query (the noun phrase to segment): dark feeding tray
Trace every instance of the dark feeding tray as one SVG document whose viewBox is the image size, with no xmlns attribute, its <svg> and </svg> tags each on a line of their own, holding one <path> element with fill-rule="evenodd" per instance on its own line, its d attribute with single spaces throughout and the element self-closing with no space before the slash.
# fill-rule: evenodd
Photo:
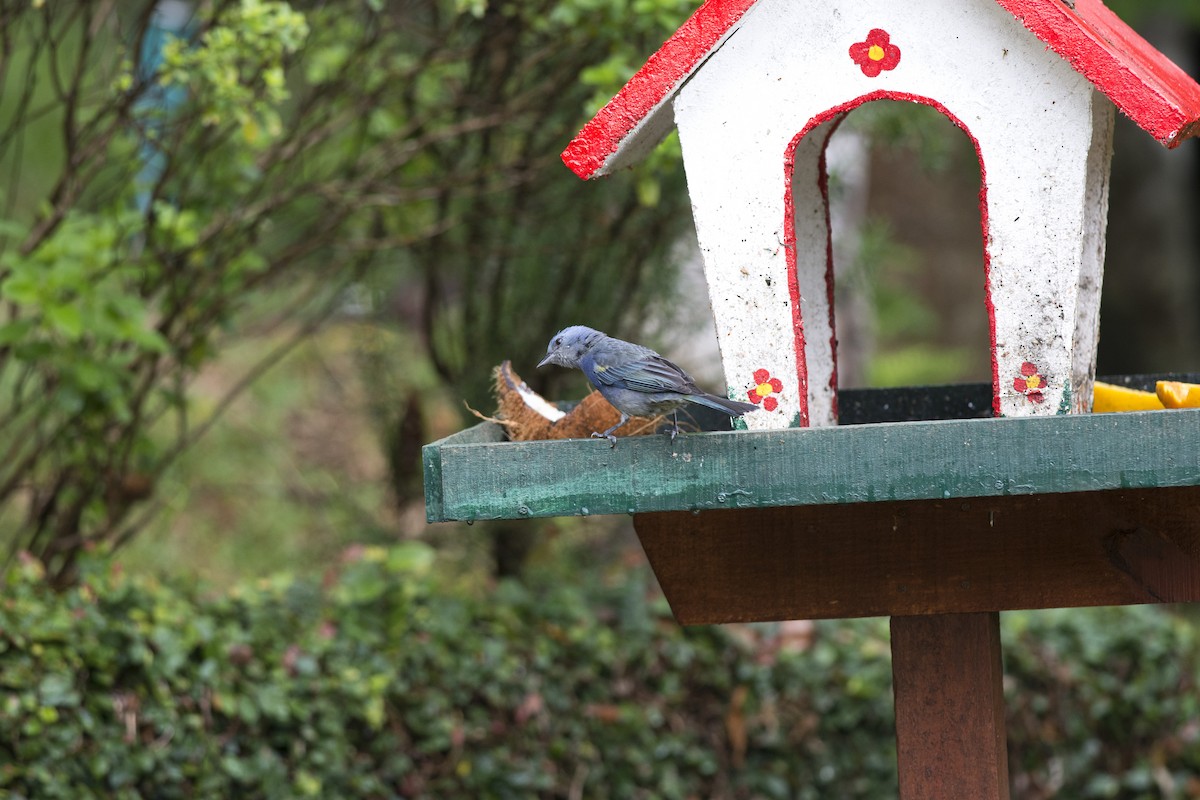
<svg viewBox="0 0 1200 800">
<path fill-rule="evenodd" d="M 760 431 L 719 431 L 680 434 L 673 442 L 665 435 L 622 438 L 615 448 L 599 439 L 509 442 L 498 424 L 484 423 L 426 446 L 423 453 L 428 521 L 498 519 L 858 503 L 880 501 L 931 500 L 1200 485 L 1200 409 L 1014 418 L 991 418 L 991 387 L 985 383 L 914 388 L 846 390 L 839 392 L 840 426 Z M 1198 375 L 1150 375 L 1100 378 L 1106 382 L 1152 390 L 1156 380 L 1200 381 Z M 697 415 L 694 421 L 701 429 L 714 427 L 724 419 Z"/>
</svg>

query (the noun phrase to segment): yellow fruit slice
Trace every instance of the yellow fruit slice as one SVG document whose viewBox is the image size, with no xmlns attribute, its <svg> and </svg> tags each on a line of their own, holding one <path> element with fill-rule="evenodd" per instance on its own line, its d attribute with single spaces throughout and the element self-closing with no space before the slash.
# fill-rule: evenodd
<svg viewBox="0 0 1200 800">
<path fill-rule="evenodd" d="M 1175 381 L 1157 381 L 1156 386 L 1156 393 L 1163 406 L 1167 408 L 1200 408 L 1200 384 L 1192 384 Z"/>
<path fill-rule="evenodd" d="M 1097 381 L 1094 386 L 1093 405 L 1093 413 L 1148 410 L 1160 410 L 1164 408 L 1164 401 L 1160 400 L 1161 394 L 1138 390 Z"/>
</svg>

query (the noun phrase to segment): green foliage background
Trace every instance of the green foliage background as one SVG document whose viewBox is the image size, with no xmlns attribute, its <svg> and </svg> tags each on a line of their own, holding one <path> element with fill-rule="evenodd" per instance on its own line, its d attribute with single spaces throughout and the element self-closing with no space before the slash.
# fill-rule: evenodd
<svg viewBox="0 0 1200 800">
<path fill-rule="evenodd" d="M 0 593 L 0 791 L 13 798 L 363 797 L 452 798 L 610 797 L 633 798 L 884 798 L 896 795 L 887 629 L 885 620 L 824 622 L 799 632 L 771 625 L 679 628 L 643 567 L 580 583 L 553 571 L 533 574 L 525 584 L 505 581 L 487 593 L 452 588 L 430 571 L 436 555 L 427 545 L 411 543 L 392 548 L 360 548 L 348 553 L 321 583 L 277 576 L 211 598 L 191 587 L 115 572 L 101 560 L 85 559 L 80 586 L 58 595 L 46 587 L 41 566 L 29 558 L 8 571 Z M 1189 624 L 1150 608 L 1007 614 L 1003 625 L 1014 797 L 1143 798 L 1200 796 L 1200 643 Z"/>
</svg>

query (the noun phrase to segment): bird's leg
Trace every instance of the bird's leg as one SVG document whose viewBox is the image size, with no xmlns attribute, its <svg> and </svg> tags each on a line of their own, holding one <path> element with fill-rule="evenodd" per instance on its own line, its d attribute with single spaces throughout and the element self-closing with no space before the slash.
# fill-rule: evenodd
<svg viewBox="0 0 1200 800">
<path fill-rule="evenodd" d="M 623 425 L 629 420 L 629 416 L 622 412 L 619 421 L 614 425 L 602 433 L 594 432 L 590 435 L 594 438 L 605 438 L 610 441 L 611 445 L 614 449 L 618 438 L 612 433 Z"/>
<path fill-rule="evenodd" d="M 678 411 L 676 408 L 673 412 L 673 426 L 670 432 L 670 436 L 672 441 L 673 442 L 679 432 L 678 425 L 678 416 L 677 418 Z"/>
</svg>

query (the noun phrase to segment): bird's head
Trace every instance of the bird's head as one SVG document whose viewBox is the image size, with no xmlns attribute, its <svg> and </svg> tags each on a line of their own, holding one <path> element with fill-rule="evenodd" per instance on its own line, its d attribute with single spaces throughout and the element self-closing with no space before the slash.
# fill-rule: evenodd
<svg viewBox="0 0 1200 800">
<path fill-rule="evenodd" d="M 553 364 L 569 368 L 579 368 L 581 360 L 594 345 L 604 338 L 605 334 L 588 327 L 576 325 L 566 328 L 558 332 L 549 342 L 546 355 L 538 364 L 539 368 L 548 364 Z"/>
</svg>

